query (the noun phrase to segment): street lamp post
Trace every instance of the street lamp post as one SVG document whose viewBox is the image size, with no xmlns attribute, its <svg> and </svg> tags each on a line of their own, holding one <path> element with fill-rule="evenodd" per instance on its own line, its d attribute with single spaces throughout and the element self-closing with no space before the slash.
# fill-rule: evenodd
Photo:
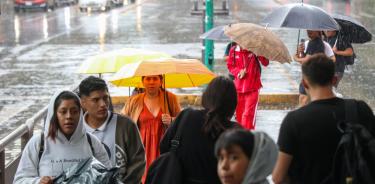
<svg viewBox="0 0 375 184">
<path fill-rule="evenodd" d="M 214 50 L 213 52 L 213 41 L 211 40 L 207 40 L 206 38 L 205 43 L 205 51 L 204 64 L 211 70 L 213 70 Z M 205 19 L 205 32 L 209 31 L 213 26 L 213 18 L 214 14 L 213 9 L 213 0 L 206 0 L 205 6 L 206 4 Z"/>
<path fill-rule="evenodd" d="M 222 9 L 214 9 L 214 5 L 213 0 L 203 0 L 203 6 L 206 8 L 201 9 L 197 6 L 199 6 L 198 0 L 193 0 L 193 7 L 191 13 L 193 15 L 202 15 L 203 32 L 206 32 L 213 28 L 213 19 L 214 15 L 228 15 L 229 11 L 227 6 L 228 2 L 228 0 L 222 0 Z M 214 52 L 213 48 L 215 43 L 211 40 L 207 40 L 207 39 L 202 41 L 202 62 L 211 70 L 213 70 L 214 60 Z"/>
</svg>

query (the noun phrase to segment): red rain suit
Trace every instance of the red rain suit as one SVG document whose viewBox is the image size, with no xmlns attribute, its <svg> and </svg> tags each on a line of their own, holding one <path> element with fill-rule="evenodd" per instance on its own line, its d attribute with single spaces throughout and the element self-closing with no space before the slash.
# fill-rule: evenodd
<svg viewBox="0 0 375 184">
<path fill-rule="evenodd" d="M 236 109 L 236 119 L 244 128 L 249 129 L 255 129 L 255 114 L 258 102 L 259 95 L 259 91 L 262 86 L 261 79 L 261 69 L 260 62 L 263 66 L 267 66 L 269 64 L 269 60 L 262 56 L 258 56 L 258 61 L 255 55 L 250 51 L 243 49 L 238 46 L 233 46 L 230 50 L 228 59 L 227 60 L 227 66 L 230 73 L 234 75 L 235 78 L 234 81 L 236 87 L 238 103 Z M 246 68 L 246 75 L 241 79 L 237 77 L 241 69 Z"/>
</svg>

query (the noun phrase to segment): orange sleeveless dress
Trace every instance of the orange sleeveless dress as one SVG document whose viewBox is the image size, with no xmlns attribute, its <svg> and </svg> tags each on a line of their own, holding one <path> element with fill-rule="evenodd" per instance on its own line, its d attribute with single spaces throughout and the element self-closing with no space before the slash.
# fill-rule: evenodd
<svg viewBox="0 0 375 184">
<path fill-rule="evenodd" d="M 154 117 L 145 104 L 144 104 L 142 112 L 140 114 L 138 121 L 138 126 L 144 147 L 145 147 L 146 161 L 146 166 L 144 175 L 142 177 L 142 183 L 145 183 L 145 181 L 148 169 L 152 162 L 158 158 L 160 154 L 160 150 L 159 147 L 161 139 L 165 132 L 165 128 L 163 127 L 162 118 L 162 112 L 160 108 L 159 111 L 156 117 Z"/>
</svg>

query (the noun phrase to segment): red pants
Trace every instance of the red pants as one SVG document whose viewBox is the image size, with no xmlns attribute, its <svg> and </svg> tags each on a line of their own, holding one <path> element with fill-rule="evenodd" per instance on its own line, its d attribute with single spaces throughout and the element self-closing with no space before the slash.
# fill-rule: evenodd
<svg viewBox="0 0 375 184">
<path fill-rule="evenodd" d="M 238 105 L 237 103 L 236 112 L 236 118 L 238 122 L 239 123 L 246 129 L 252 130 L 255 129 L 255 122 L 256 112 L 259 96 L 259 90 L 258 90 L 246 93 L 237 93 Z"/>
</svg>

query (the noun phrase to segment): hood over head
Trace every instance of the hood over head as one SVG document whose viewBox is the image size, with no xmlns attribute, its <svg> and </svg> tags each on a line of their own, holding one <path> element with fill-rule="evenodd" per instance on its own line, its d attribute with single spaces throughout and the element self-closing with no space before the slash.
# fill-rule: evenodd
<svg viewBox="0 0 375 184">
<path fill-rule="evenodd" d="M 65 91 L 59 91 L 54 94 L 50 100 L 48 106 L 46 119 L 44 127 L 44 136 L 47 137 L 49 132 L 49 129 L 52 117 L 54 113 L 54 105 L 57 99 L 60 95 L 62 93 L 66 91 L 70 92 L 75 95 L 79 102 L 80 100 L 80 99 L 78 95 L 73 92 L 68 90 L 63 90 Z M 56 139 L 58 139 L 63 142 L 68 141 L 73 141 L 78 140 L 87 133 L 83 125 L 83 112 L 81 107 L 80 112 L 80 116 L 78 124 L 73 134 L 70 139 L 70 140 L 67 139 L 63 133 L 59 130 L 58 131 L 56 135 Z"/>
<path fill-rule="evenodd" d="M 267 178 L 272 172 L 277 159 L 278 150 L 276 145 L 274 141 L 267 134 L 263 132 L 253 132 L 254 136 L 254 146 L 249 165 L 245 176 L 241 184 L 268 184 Z"/>
</svg>

